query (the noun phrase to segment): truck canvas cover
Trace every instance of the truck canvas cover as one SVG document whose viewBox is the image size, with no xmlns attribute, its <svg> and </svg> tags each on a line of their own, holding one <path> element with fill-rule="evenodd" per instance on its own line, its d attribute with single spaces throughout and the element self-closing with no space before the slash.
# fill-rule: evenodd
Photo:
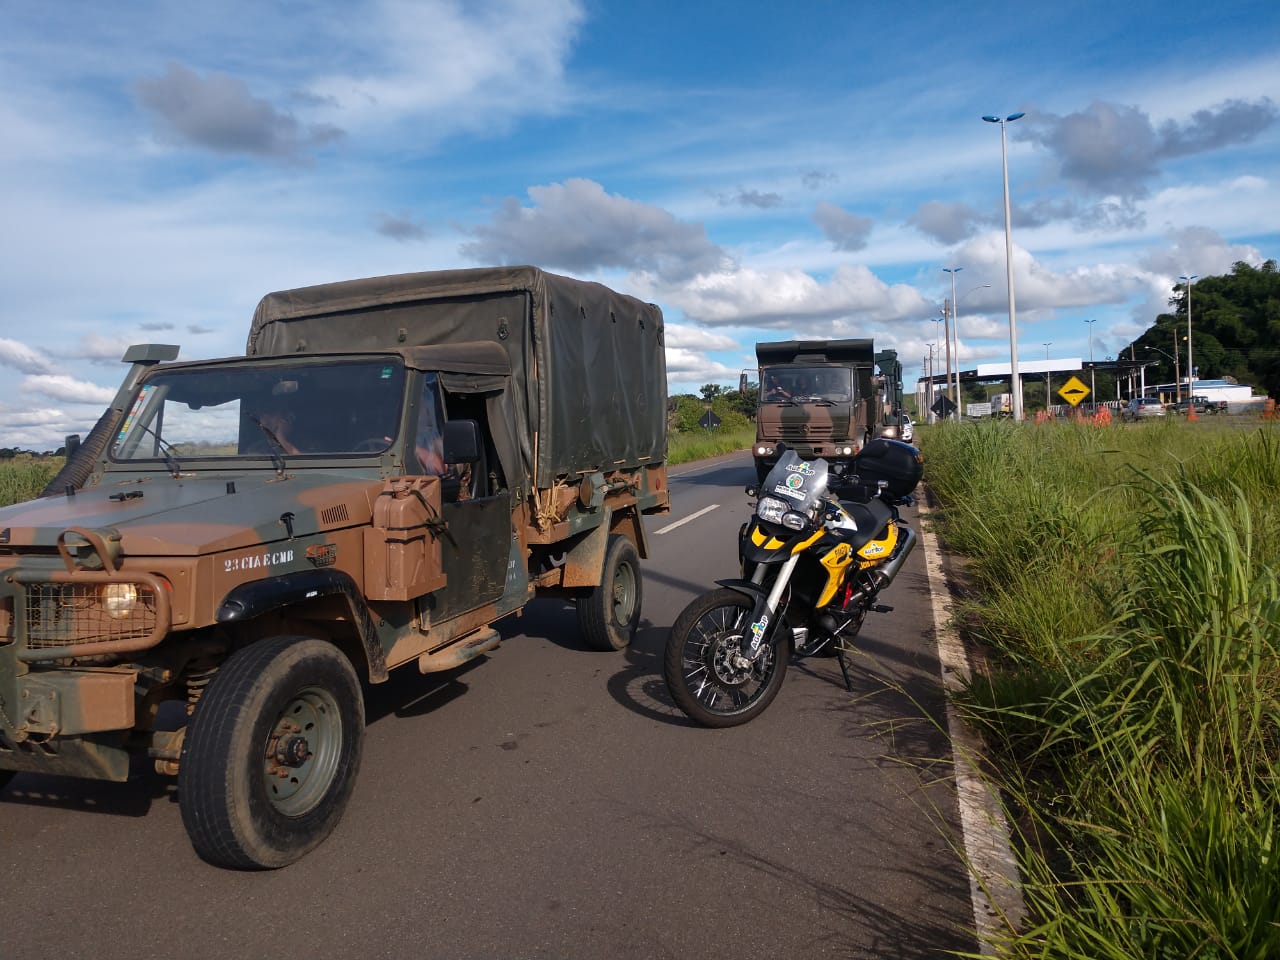
<svg viewBox="0 0 1280 960">
<path fill-rule="evenodd" d="M 664 461 L 666 376 L 661 309 L 598 284 L 547 273 L 530 265 L 413 273 L 325 284 L 269 293 L 257 305 L 246 347 L 247 355 L 269 356 L 404 348 L 424 345 L 487 342 L 500 344 L 510 359 L 512 390 L 494 398 L 516 434 L 523 475 L 536 487 L 548 488 L 556 478 Z"/>
</svg>

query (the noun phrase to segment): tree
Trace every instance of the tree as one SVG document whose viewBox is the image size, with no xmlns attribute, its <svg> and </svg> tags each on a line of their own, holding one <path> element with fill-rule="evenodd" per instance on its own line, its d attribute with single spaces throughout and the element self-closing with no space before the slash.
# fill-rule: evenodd
<svg viewBox="0 0 1280 960">
<path fill-rule="evenodd" d="M 1192 357 L 1199 379 L 1231 378 L 1252 385 L 1256 391 L 1280 397 L 1280 274 L 1275 260 L 1268 260 L 1259 268 L 1237 261 L 1229 275 L 1200 278 L 1191 288 Z M 1176 285 L 1168 302 L 1173 312 L 1158 314 L 1154 323 L 1130 346 L 1137 346 L 1137 357 L 1157 362 L 1148 372 L 1148 381 L 1172 382 L 1174 376 L 1173 351 L 1177 349 L 1181 376 L 1186 377 L 1187 290 L 1184 284 Z"/>
<path fill-rule="evenodd" d="M 711 401 L 725 393 L 725 389 L 721 384 L 710 383 L 702 386 L 699 392 L 704 400 Z"/>
</svg>

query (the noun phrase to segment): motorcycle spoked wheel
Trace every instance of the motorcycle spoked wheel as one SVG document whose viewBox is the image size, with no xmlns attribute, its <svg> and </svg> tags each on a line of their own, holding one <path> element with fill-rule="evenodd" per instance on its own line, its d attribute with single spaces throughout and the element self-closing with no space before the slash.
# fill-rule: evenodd
<svg viewBox="0 0 1280 960">
<path fill-rule="evenodd" d="M 664 659 L 664 679 L 677 706 L 689 717 L 703 726 L 721 728 L 744 724 L 762 713 L 778 693 L 786 672 L 788 651 L 785 646 L 780 650 L 776 642 L 769 645 L 756 662 L 746 669 L 735 667 L 730 660 L 740 649 L 748 629 L 753 600 L 738 591 L 725 588 L 709 592 L 695 599 L 678 616 L 669 634 Z"/>
</svg>

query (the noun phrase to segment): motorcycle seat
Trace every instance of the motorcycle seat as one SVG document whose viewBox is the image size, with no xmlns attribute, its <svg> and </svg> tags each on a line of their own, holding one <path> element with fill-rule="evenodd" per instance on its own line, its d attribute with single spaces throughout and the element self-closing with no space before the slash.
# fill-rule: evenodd
<svg viewBox="0 0 1280 960">
<path fill-rule="evenodd" d="M 857 531 L 841 531 L 842 539 L 846 539 L 855 551 L 879 536 L 893 515 L 891 506 L 877 497 L 867 502 L 840 501 L 842 508 L 850 514 L 857 527 Z"/>
</svg>

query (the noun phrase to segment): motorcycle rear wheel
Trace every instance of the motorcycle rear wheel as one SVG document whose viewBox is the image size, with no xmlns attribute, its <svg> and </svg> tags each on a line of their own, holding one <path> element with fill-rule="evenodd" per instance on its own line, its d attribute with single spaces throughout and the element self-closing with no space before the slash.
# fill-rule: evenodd
<svg viewBox="0 0 1280 960">
<path fill-rule="evenodd" d="M 770 644 L 752 666 L 744 670 L 733 666 L 730 658 L 741 649 L 743 637 L 748 633 L 753 600 L 738 591 L 725 588 L 709 592 L 695 599 L 678 616 L 668 637 L 664 659 L 664 679 L 675 703 L 686 715 L 703 726 L 721 728 L 744 724 L 763 712 L 778 693 L 786 673 L 788 651 L 785 645 Z"/>
</svg>

